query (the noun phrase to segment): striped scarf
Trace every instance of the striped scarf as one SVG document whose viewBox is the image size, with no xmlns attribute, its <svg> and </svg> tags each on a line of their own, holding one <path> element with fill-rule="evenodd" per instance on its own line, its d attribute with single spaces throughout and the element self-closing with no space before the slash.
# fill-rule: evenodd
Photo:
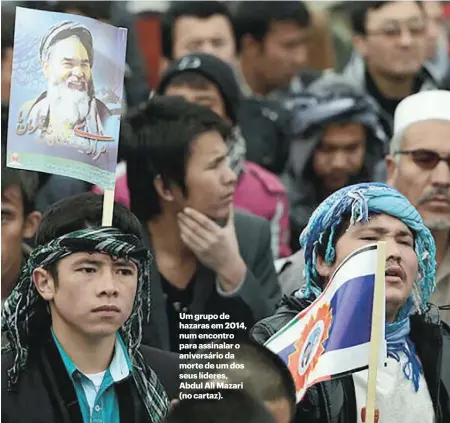
<svg viewBox="0 0 450 423">
<path fill-rule="evenodd" d="M 125 234 L 114 228 L 103 227 L 79 230 L 62 236 L 33 250 L 21 272 L 19 281 L 4 305 L 2 311 L 2 332 L 6 332 L 9 344 L 2 348 L 2 353 L 11 351 L 14 355 L 13 365 L 8 371 L 7 389 L 11 389 L 18 381 L 20 373 L 26 367 L 30 345 L 39 340 L 45 330 L 49 331 L 51 323 L 48 306 L 37 291 L 32 280 L 32 272 L 39 267 L 46 267 L 76 252 L 97 252 L 106 253 L 111 256 L 134 261 L 138 267 L 138 285 L 132 313 L 129 318 L 119 330 L 132 362 L 134 381 L 145 406 L 151 422 L 157 423 L 167 414 L 169 407 L 168 397 L 162 385 L 154 372 L 145 362 L 139 348 L 141 343 L 143 318 L 148 323 L 150 316 L 150 271 L 152 258 L 149 250 L 142 247 L 138 238 L 130 234 Z"/>
</svg>

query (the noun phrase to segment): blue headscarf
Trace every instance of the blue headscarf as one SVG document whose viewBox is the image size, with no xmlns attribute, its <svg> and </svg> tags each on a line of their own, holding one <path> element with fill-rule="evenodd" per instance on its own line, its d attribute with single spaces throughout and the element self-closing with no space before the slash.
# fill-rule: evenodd
<svg viewBox="0 0 450 423">
<path fill-rule="evenodd" d="M 395 189 L 385 184 L 377 183 L 363 183 L 341 188 L 322 202 L 311 216 L 308 224 L 300 236 L 300 246 L 304 250 L 305 264 L 305 286 L 295 295 L 305 298 L 316 298 L 322 291 L 320 277 L 316 269 L 316 264 L 319 245 L 324 252 L 326 264 L 332 264 L 335 259 L 336 234 L 345 216 L 350 216 L 350 225 L 360 222 L 367 223 L 371 214 L 387 214 L 397 218 L 413 231 L 415 238 L 415 249 L 419 266 L 418 276 L 409 297 L 398 313 L 395 322 L 386 324 L 386 338 L 388 346 L 388 354 L 399 360 L 398 351 L 404 351 L 409 359 L 404 368 L 405 377 L 412 380 L 417 392 L 421 367 L 414 352 L 414 347 L 408 339 L 410 322 L 409 317 L 416 313 L 422 314 L 428 310 L 428 301 L 435 288 L 435 270 L 436 266 L 435 257 L 436 250 L 434 240 L 429 230 L 425 226 L 418 212 L 406 198 Z"/>
</svg>

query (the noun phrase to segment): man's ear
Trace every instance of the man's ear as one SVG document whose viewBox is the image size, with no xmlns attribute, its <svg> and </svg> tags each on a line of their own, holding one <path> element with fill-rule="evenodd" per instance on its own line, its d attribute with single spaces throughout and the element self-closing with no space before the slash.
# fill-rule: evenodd
<svg viewBox="0 0 450 423">
<path fill-rule="evenodd" d="M 326 263 L 324 258 L 322 258 L 318 253 L 316 263 L 316 269 L 318 274 L 323 278 L 324 278 L 325 284 L 328 283 L 329 278 L 331 277 L 332 271 L 332 266 Z"/>
<path fill-rule="evenodd" d="M 352 38 L 352 42 L 354 50 L 360 55 L 363 57 L 365 57 L 367 53 L 367 45 L 365 36 L 361 35 L 354 35 Z"/>
<path fill-rule="evenodd" d="M 34 269 L 32 275 L 32 279 L 35 286 L 38 292 L 44 300 L 49 301 L 53 300 L 55 292 L 55 283 L 53 277 L 49 273 L 49 272 L 41 267 Z"/>
<path fill-rule="evenodd" d="M 22 233 L 23 238 L 28 239 L 29 239 L 33 238 L 40 224 L 41 220 L 41 213 L 37 211 L 35 211 L 31 213 L 25 218 Z"/>
<path fill-rule="evenodd" d="M 167 187 L 167 186 L 163 179 L 159 174 L 154 180 L 154 185 L 157 192 L 160 198 L 168 202 L 173 202 L 175 198 L 174 197 L 170 187 Z"/>
<path fill-rule="evenodd" d="M 394 183 L 397 171 L 397 163 L 395 159 L 392 155 L 389 155 L 385 157 L 387 173 L 387 178 L 386 183 L 389 185 L 394 186 Z"/>
</svg>

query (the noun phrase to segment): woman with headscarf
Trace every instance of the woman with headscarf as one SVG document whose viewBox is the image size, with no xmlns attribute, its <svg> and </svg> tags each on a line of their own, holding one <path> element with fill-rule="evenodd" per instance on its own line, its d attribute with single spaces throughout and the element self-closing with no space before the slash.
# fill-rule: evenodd
<svg viewBox="0 0 450 423">
<path fill-rule="evenodd" d="M 364 183 L 346 187 L 336 192 L 323 201 L 312 215 L 307 226 L 300 236 L 300 242 L 305 258 L 305 274 L 297 276 L 306 278 L 304 286 L 289 297 L 285 297 L 276 314 L 257 323 L 251 332 L 251 336 L 263 343 L 315 300 L 327 284 L 334 271 L 350 253 L 362 246 L 379 241 L 386 241 L 387 248 L 386 269 L 386 336 L 388 356 L 385 367 L 379 369 L 377 384 L 377 405 L 380 415 L 380 423 L 400 422 L 415 423 L 445 423 L 450 421 L 450 328 L 440 321 L 437 308 L 427 302 L 435 287 L 435 244 L 430 232 L 424 225 L 418 212 L 403 195 L 391 187 L 377 183 Z M 367 380 L 367 370 L 342 378 L 319 383 L 309 389 L 306 395 L 298 405 L 295 422 L 360 423 L 366 402 Z"/>
<path fill-rule="evenodd" d="M 123 207 L 116 204 L 113 227 L 100 227 L 103 197 L 87 193 L 58 202 L 43 218 L 37 237 L 37 245 L 22 270 L 19 282 L 4 304 L 2 312 L 2 329 L 9 342 L 2 350 L 2 418 L 9 422 L 84 423 L 101 420 L 110 423 L 157 423 L 167 414 L 169 407 L 169 395 L 174 398 L 178 376 L 178 359 L 172 354 L 141 346 L 142 323 L 150 314 L 150 274 L 151 254 L 141 245 L 139 220 Z"/>
</svg>

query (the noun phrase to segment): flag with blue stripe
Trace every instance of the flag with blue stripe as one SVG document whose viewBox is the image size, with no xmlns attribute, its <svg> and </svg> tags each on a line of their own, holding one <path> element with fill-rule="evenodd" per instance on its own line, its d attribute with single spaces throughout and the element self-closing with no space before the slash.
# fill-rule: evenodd
<svg viewBox="0 0 450 423">
<path fill-rule="evenodd" d="M 266 347 L 280 356 L 289 368 L 296 386 L 297 401 L 301 400 L 309 387 L 319 382 L 346 375 L 367 368 L 369 363 L 369 351 L 371 335 L 372 316 L 377 260 L 377 245 L 370 245 L 357 250 L 347 257 L 336 270 L 323 292 L 309 307 L 304 310 L 266 342 Z M 380 359 L 384 360 L 386 356 L 386 346 L 383 321 L 382 326 Z"/>
</svg>

